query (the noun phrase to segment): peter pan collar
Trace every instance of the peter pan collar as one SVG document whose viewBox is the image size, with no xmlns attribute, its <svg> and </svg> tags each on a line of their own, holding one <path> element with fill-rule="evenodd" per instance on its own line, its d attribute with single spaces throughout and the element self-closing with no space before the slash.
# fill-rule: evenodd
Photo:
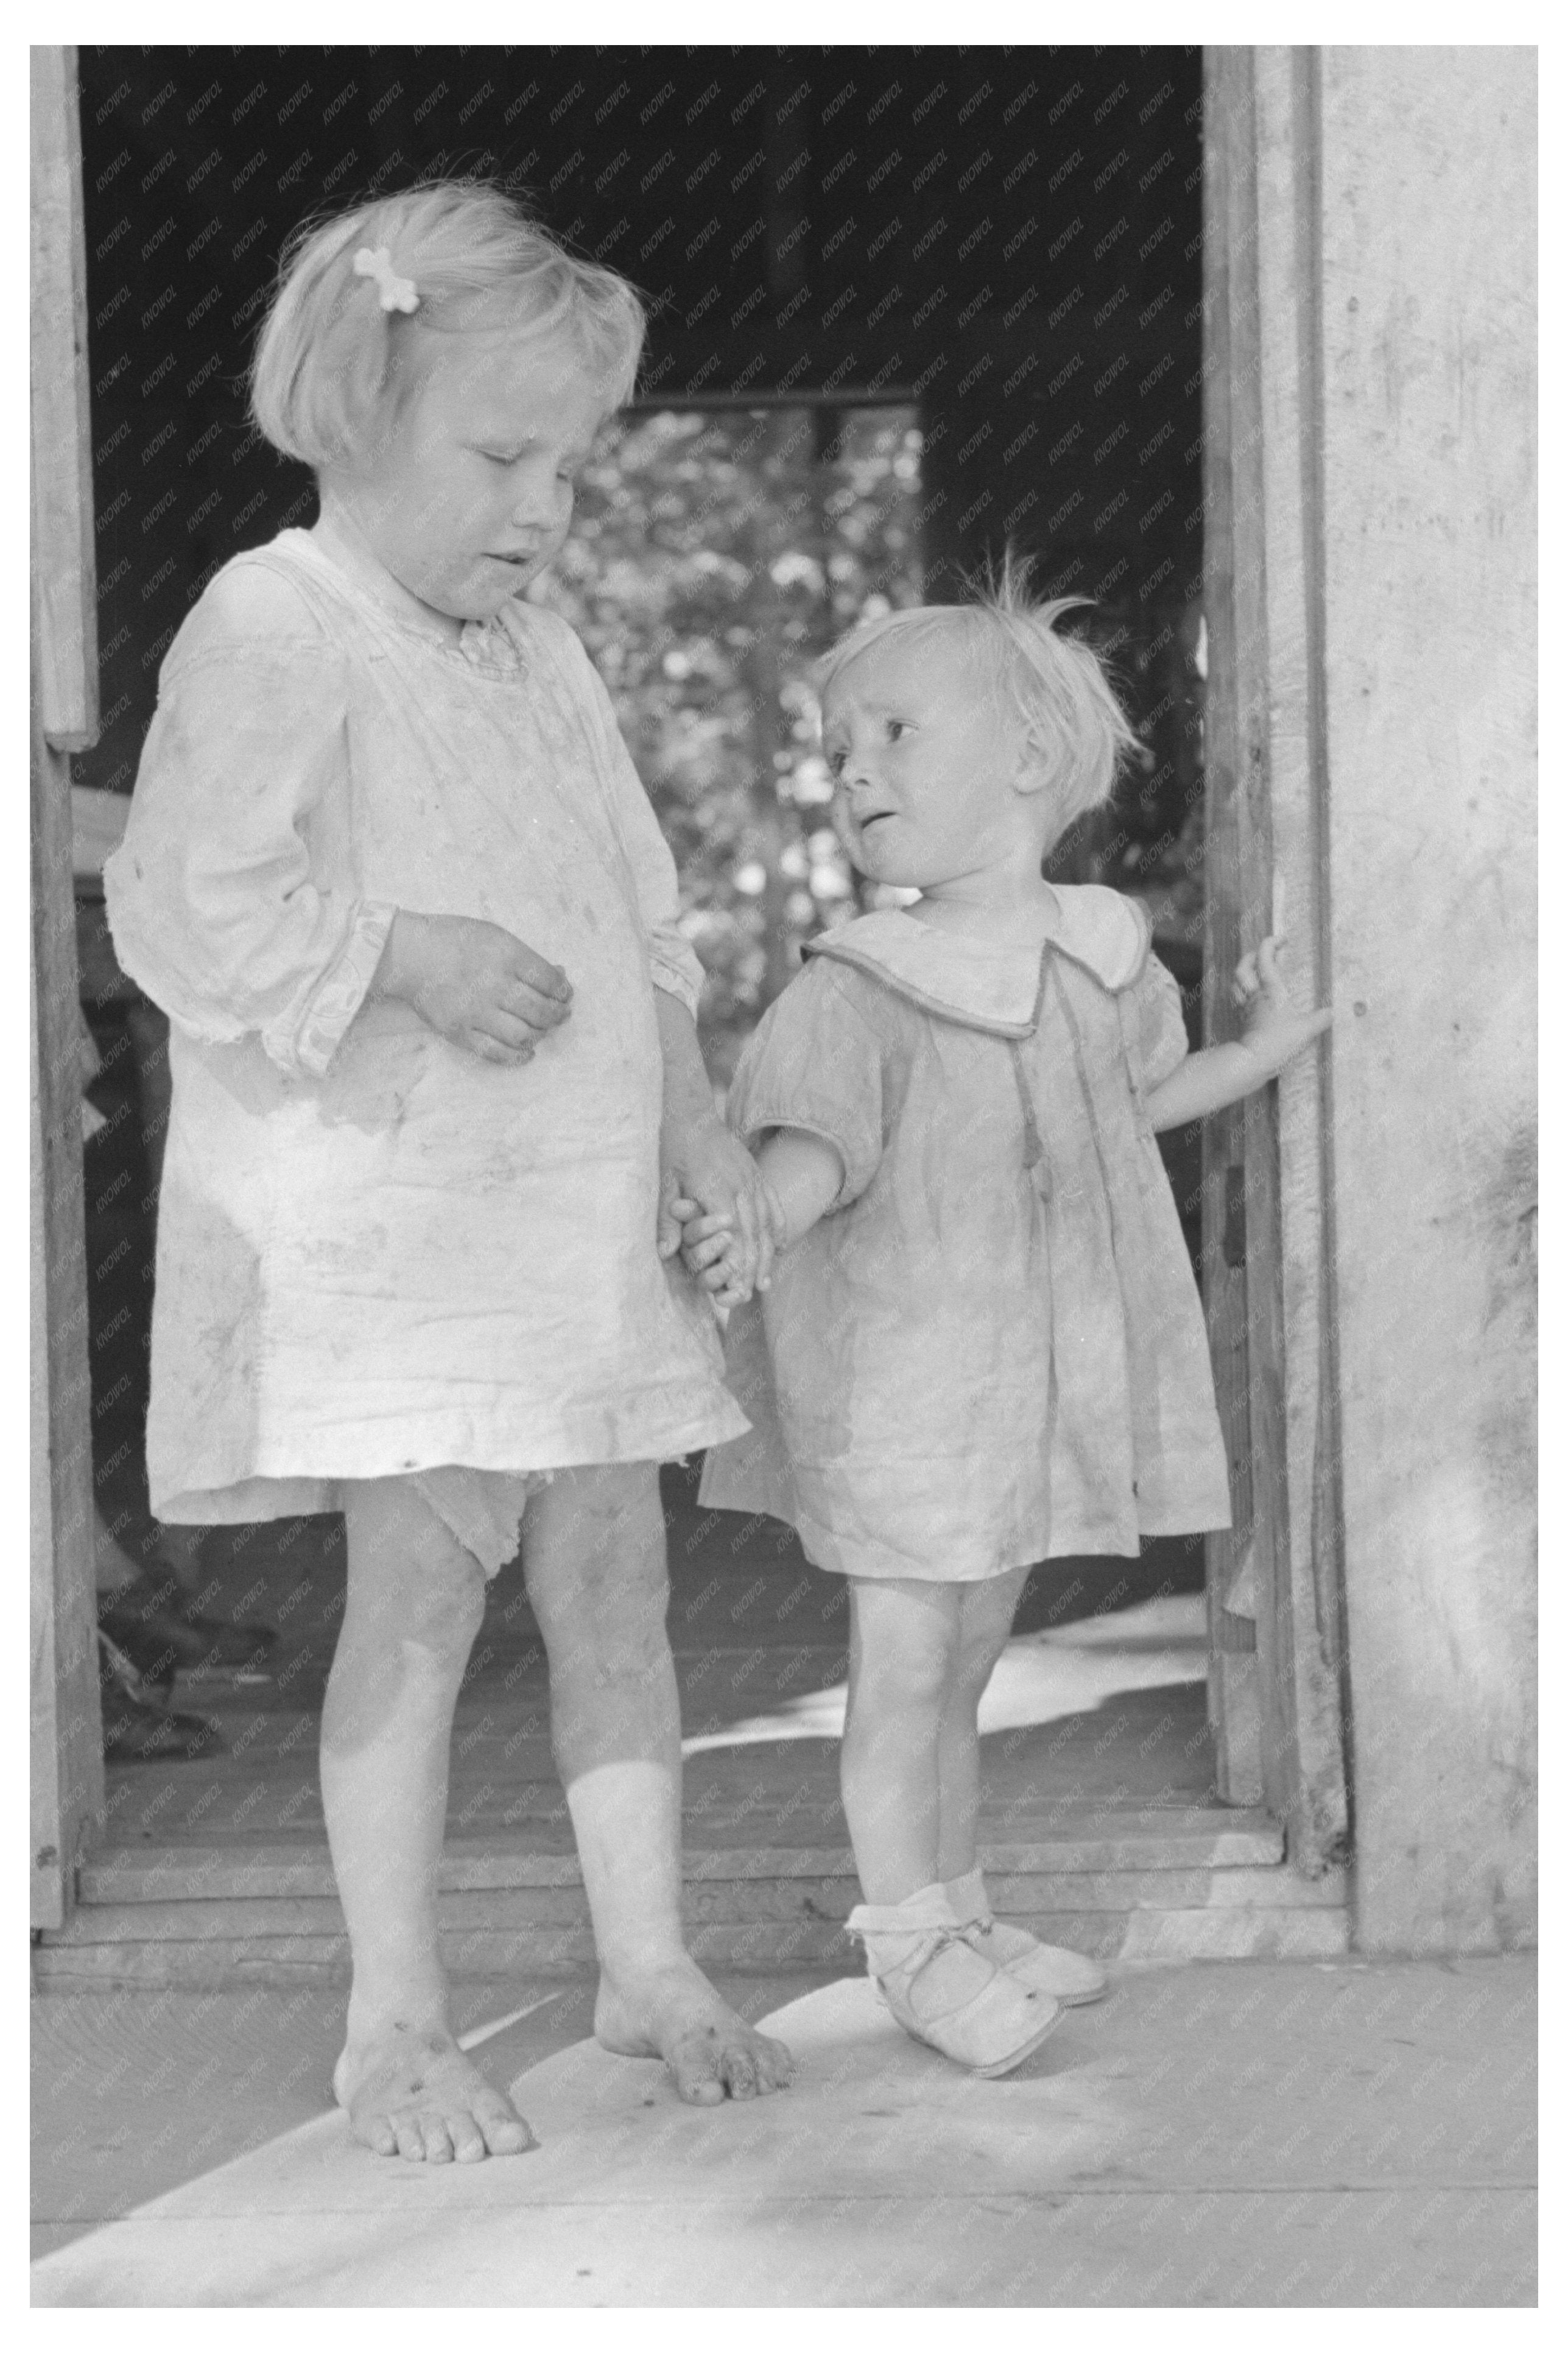
<svg viewBox="0 0 1568 2353">
<path fill-rule="evenodd" d="M 1026 1039 L 1037 1027 L 1047 970 L 1052 951 L 1084 967 L 1109 990 L 1121 990 L 1139 976 L 1148 952 L 1150 927 L 1142 905 L 1105 886 L 1056 886 L 1056 915 L 1041 955 L 1027 947 L 994 944 L 925 924 L 901 909 L 882 910 L 806 941 L 805 951 L 864 970 L 922 1008 L 956 1023 L 1008 1038 Z"/>
</svg>

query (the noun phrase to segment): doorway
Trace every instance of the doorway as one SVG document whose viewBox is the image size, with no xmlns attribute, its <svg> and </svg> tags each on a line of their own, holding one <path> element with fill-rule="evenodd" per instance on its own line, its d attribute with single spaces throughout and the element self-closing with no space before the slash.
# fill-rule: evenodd
<svg viewBox="0 0 1568 2353">
<path fill-rule="evenodd" d="M 700 651 L 742 624 L 722 610 L 669 640 L 637 676 L 615 675 L 615 620 L 586 567 L 554 588 L 600 657 L 689 879 L 688 921 L 712 973 L 707 1038 L 720 1079 L 805 931 L 855 903 L 816 803 L 807 722 L 794 672 L 763 681 L 772 747 L 752 729 L 737 792 L 726 685 L 778 635 L 804 654 L 849 595 L 951 594 L 954 571 L 1005 536 L 1032 537 L 1053 586 L 1094 593 L 1148 755 L 1120 813 L 1062 845 L 1060 879 L 1112 881 L 1143 894 L 1197 1030 L 1203 977 L 1202 585 L 1184 499 L 1204 459 L 1194 354 L 1194 59 L 1164 51 L 1131 69 L 1065 51 L 1015 108 L 966 52 L 962 91 L 922 65 L 896 100 L 944 159 L 917 192 L 931 216 L 964 209 L 1038 115 L 1084 125 L 1090 151 L 1068 195 L 1121 204 L 1138 259 L 1093 329 L 1100 357 L 1038 377 L 1040 336 L 1078 332 L 1078 299 L 963 309 L 979 356 L 952 375 L 952 332 L 900 349 L 860 300 L 831 299 L 805 376 L 791 330 L 801 290 L 842 267 L 792 192 L 833 172 L 833 93 L 781 122 L 771 77 L 689 60 L 653 111 L 694 105 L 717 75 L 741 169 L 758 153 L 756 231 L 724 237 L 730 292 L 708 303 L 709 196 L 652 170 L 671 225 L 655 243 L 673 261 L 648 375 L 686 386 L 626 421 L 596 522 L 613 543 L 615 502 L 634 475 L 709 469 L 805 467 L 816 482 L 809 545 L 779 548 L 765 566 L 773 619 L 715 665 Z M 260 450 L 243 427 L 238 371 L 279 236 L 350 153 L 356 178 L 440 162 L 457 83 L 410 134 L 411 100 L 384 60 L 342 108 L 335 162 L 308 134 L 310 113 L 337 100 L 269 53 L 83 52 L 88 242 L 105 713 L 78 776 L 112 793 L 128 788 L 161 653 L 191 597 L 231 551 L 309 515 L 309 482 Z M 1214 1758 L 1205 1708 L 1204 1546 L 1179 1541 L 1035 1581 L 1017 1623 L 1040 1653 L 1030 1706 L 1058 1710 L 996 1726 L 994 1804 L 1021 1897 L 1118 1951 L 1137 1911 L 1208 1911 L 1215 1869 L 1274 1873 L 1279 1831 L 1257 1806 L 1219 1815 Z M 225 1738 L 223 1755 L 112 1773 L 104 1849 L 81 1881 L 89 1911 L 161 1886 L 171 1900 L 318 1907 L 247 1915 L 235 1945 L 299 1935 L 301 1968 L 336 1967 L 313 1769 L 313 1718 L 341 1605 L 342 1546 L 334 1522 L 216 1532 L 202 1556 L 203 1584 L 279 1630 L 268 1681 L 194 1694 Z M 688 1804 L 699 1868 L 719 1885 L 761 1823 L 777 1833 L 789 1933 L 830 1946 L 844 1864 L 828 1735 L 810 1723 L 842 1672 L 842 1588 L 811 1572 L 781 1531 L 734 1533 L 700 1519 L 686 1479 L 668 1477 L 677 1644 L 694 1752 Z M 454 1897 L 502 1889 L 501 1916 L 467 1921 L 474 1934 L 582 1936 L 564 1888 L 563 1819 L 542 1729 L 540 1651 L 516 1580 L 495 1595 L 462 1703 L 452 1806 Z M 563 52 L 484 103 L 541 137 L 490 160 L 553 185 L 543 126 L 556 106 L 607 105 L 631 55 Z M 895 257 L 922 243 L 893 199 L 914 170 L 842 188 L 836 221 Z M 875 554 L 832 541 L 834 497 L 877 470 Z M 921 292 L 901 295 L 892 325 L 938 312 L 956 287 L 944 214 Z M 1173 1143 L 1172 1176 L 1195 1257 L 1204 1197 L 1195 1132 Z M 265 168 L 216 153 L 212 123 L 279 117 Z M 991 163 L 964 188 L 939 134 L 956 106 Z M 545 209 L 570 234 L 593 226 L 581 160 Z M 203 1936 L 171 1936 L 168 1967 L 226 1967 L 214 1914 Z M 1137 208 L 1184 165 L 1188 176 L 1167 230 Z M 1080 1630 L 1122 1617 L 1119 1684 Z M 754 1927 L 726 1894 L 712 1924 L 742 1949 Z M 779 388 L 716 401 L 707 384 L 747 374 Z M 1100 239 L 1064 218 L 1057 269 Z M 1143 491 L 1093 498 L 1136 453 Z M 711 367 L 692 314 L 730 320 Z M 115 1374 L 100 1428 L 137 1407 Z M 102 1278 L 148 1288 L 132 1249 Z M 212 346 L 187 369 L 164 363 L 193 334 Z M 1128 365 L 1146 335 L 1167 335 L 1166 359 Z M 1136 388 L 1142 443 L 1112 413 Z M 1274 1880 L 1229 1890 L 1269 1910 Z M 724 551 L 701 592 L 723 607 Z M 1035 447 L 1051 403 L 1070 420 Z M 1179 1876 L 1130 1892 L 1127 1871 Z M 129 1476 L 123 1429 L 104 1451 Z M 478 52 L 453 71 L 488 79 Z M 1018 488 L 1024 466 L 1052 495 Z"/>
<path fill-rule="evenodd" d="M 602 667 L 679 864 L 686 918 L 710 975 L 703 1041 L 717 1080 L 795 965 L 802 936 L 859 909 L 859 887 L 823 816 L 828 787 L 810 723 L 808 665 L 854 619 L 920 596 L 921 432 L 913 410 L 873 405 L 822 415 L 795 403 L 757 410 L 640 410 L 613 428 L 588 470 L 572 554 L 541 593 L 577 626 Z M 87 1873 L 79 1938 L 107 1926 L 132 1936 L 143 1901 L 251 1906 L 247 1934 L 281 1967 L 281 1924 L 298 1926 L 291 1967 L 340 1967 L 314 1758 L 319 1715 L 344 1591 L 341 1523 L 326 1517 L 210 1531 L 193 1567 L 207 1607 L 275 1630 L 278 1647 L 246 1666 L 179 1676 L 175 1696 L 216 1734 L 184 1757 L 110 1762 L 103 1848 Z M 837 1924 L 848 1883 L 836 1769 L 845 1676 L 846 1588 L 809 1567 L 787 1529 L 697 1510 L 695 1464 L 664 1475 L 672 1569 L 671 1628 L 689 1741 L 687 1809 L 697 1873 L 734 1906 L 732 1869 L 771 1849 L 785 1913 L 770 1926 L 721 1916 L 702 1923 L 720 1958 L 743 1952 L 821 1961 L 846 1957 Z M 986 1746 L 992 1810 L 1035 1897 L 1056 1904 L 1058 1849 L 1096 1853 L 1146 1810 L 1201 1868 L 1215 1791 L 1203 1703 L 1202 1540 L 1152 1542 L 1138 1561 L 1084 1557 L 1037 1574 L 1020 1609 L 1016 1644 L 990 1696 Z M 459 1708 L 449 1814 L 454 1871 L 497 1884 L 453 1886 L 469 1963 L 492 1968 L 506 1951 L 577 1968 L 588 1958 L 581 1910 L 508 1883 L 521 1870 L 571 1870 L 571 1831 L 549 1752 L 543 1652 L 515 1568 L 494 1587 Z M 118 1434 L 99 1461 L 100 1492 L 120 1527 L 140 1471 L 138 1419 L 147 1310 L 134 1056 L 109 1050 L 94 1094 L 106 1120 L 89 1154 L 98 1427 Z M 241 1966 L 243 1942 L 217 1933 L 230 1911 L 188 1911 L 159 1965 L 195 1971 Z M 1103 1944 L 1126 1930 L 1116 1902 L 1090 1906 L 1089 1883 L 1074 1890 L 1073 1932 Z M 77 1942 L 58 1967 L 114 1966 L 113 1947 Z M 1259 1860 L 1272 1862 L 1275 1834 L 1257 1825 Z M 743 517 L 744 538 L 721 527 L 726 506 Z M 1100 827 L 1099 855 L 1117 856 L 1111 828 Z M 1156 681 L 1170 670 L 1164 646 L 1148 665 Z"/>
</svg>

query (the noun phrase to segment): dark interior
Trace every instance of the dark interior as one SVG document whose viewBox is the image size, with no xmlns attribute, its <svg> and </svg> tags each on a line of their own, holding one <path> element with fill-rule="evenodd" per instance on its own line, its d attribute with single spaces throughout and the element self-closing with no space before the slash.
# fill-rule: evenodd
<svg viewBox="0 0 1568 2353">
<path fill-rule="evenodd" d="M 813 403 L 826 447 L 836 408 L 868 400 L 915 405 L 924 436 L 920 525 L 928 598 L 948 597 L 1007 544 L 1035 556 L 1053 589 L 1089 596 L 1150 752 L 1113 817 L 1064 849 L 1063 874 L 1119 881 L 1150 894 L 1159 946 L 1197 1009 L 1201 772 L 1194 615 L 1202 577 L 1201 106 L 1196 49 L 277 49 L 85 47 L 80 51 L 103 730 L 74 768 L 80 784 L 130 790 L 167 644 L 207 577 L 234 554 L 314 514 L 310 477 L 262 444 L 246 420 L 245 369 L 284 239 L 303 217 L 429 172 L 484 172 L 517 185 L 558 234 L 635 280 L 654 309 L 640 397 L 655 406 Z M 142 1463 L 154 1211 L 127 1002 L 96 909 L 83 909 L 84 996 L 107 1066 L 93 1096 L 110 1122 L 87 1155 L 96 1461 L 100 1504 L 132 1549 L 152 1541 Z M 1020 1628 L 1202 1583 L 1203 1544 L 1193 1539 L 1149 1546 L 1142 1560 L 1056 1564 L 1026 1599 Z M 1196 1130 L 1164 1140 L 1190 1240 L 1196 1250 Z M 669 1472 L 671 1513 L 691 1513 L 683 1472 Z M 676 1578 L 708 1575 L 695 1554 Z"/>
</svg>

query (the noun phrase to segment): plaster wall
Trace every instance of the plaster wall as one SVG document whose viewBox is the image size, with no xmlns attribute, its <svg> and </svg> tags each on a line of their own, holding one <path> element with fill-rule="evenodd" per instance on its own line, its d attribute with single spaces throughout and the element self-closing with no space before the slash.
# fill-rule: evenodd
<svg viewBox="0 0 1568 2353">
<path fill-rule="evenodd" d="M 1331 967 L 1337 1017 L 1331 1052 L 1331 1148 L 1358 1942 L 1364 1950 L 1490 1950 L 1529 1935 L 1534 1912 L 1534 1262 L 1535 60 L 1526 48 L 1342 48 L 1321 52 L 1321 546 Z"/>
</svg>

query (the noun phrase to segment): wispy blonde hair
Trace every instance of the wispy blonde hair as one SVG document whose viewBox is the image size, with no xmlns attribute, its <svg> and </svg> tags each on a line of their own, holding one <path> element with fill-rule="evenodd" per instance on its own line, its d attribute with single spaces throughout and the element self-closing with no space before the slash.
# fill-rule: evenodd
<svg viewBox="0 0 1568 2353">
<path fill-rule="evenodd" d="M 1030 563 L 1007 552 L 1000 569 L 978 585 L 974 600 L 966 604 L 921 606 L 895 610 L 860 625 L 820 660 L 813 674 L 819 699 L 847 667 L 879 644 L 938 633 L 955 636 L 976 666 L 977 683 L 1012 706 L 1034 758 L 1050 778 L 1056 839 L 1084 814 L 1111 799 L 1121 762 L 1139 744 L 1100 658 L 1086 641 L 1057 631 L 1061 616 L 1093 601 L 1081 596 L 1034 601 L 1029 589 Z"/>
<path fill-rule="evenodd" d="M 251 375 L 251 411 L 264 437 L 285 454 L 315 466 L 361 459 L 385 431 L 399 397 L 416 376 L 413 363 L 422 335 L 499 331 L 571 342 L 609 414 L 631 395 L 646 330 L 646 315 L 637 291 L 615 271 L 572 255 L 505 190 L 483 180 L 432 180 L 299 227 L 282 252 L 277 290 L 258 338 Z M 386 250 L 394 272 L 415 286 L 419 307 L 411 313 L 383 309 L 375 280 L 354 273 L 354 257 L 364 248 Z"/>
</svg>

